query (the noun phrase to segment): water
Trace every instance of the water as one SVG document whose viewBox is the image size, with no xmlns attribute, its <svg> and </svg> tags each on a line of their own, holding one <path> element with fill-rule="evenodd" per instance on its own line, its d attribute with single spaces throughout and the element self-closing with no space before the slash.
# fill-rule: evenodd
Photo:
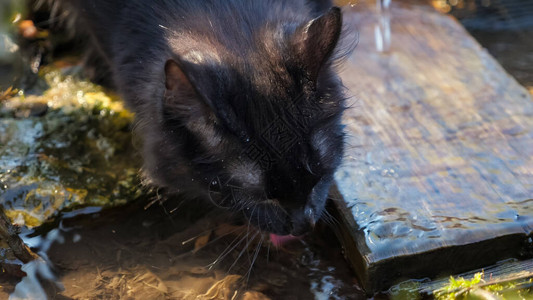
<svg viewBox="0 0 533 300">
<path fill-rule="evenodd" d="M 93 298 L 120 299 L 131 296 L 141 299 L 196 299 L 216 295 L 235 295 L 236 299 L 247 297 L 254 299 L 365 299 L 364 294 L 358 287 L 351 271 L 342 258 L 340 246 L 327 228 L 321 227 L 315 235 L 276 248 L 264 239 L 248 240 L 227 252 L 247 228 L 225 222 L 214 222 L 217 218 L 207 215 L 199 219 L 188 216 L 190 207 L 169 215 L 165 214 L 172 208 L 155 205 L 144 211 L 139 203 L 115 209 L 101 210 L 90 208 L 74 211 L 64 215 L 58 227 L 46 232 L 31 232 L 24 235 L 26 243 L 38 249 L 44 261 L 23 266 L 29 275 L 16 285 L 9 299 L 44 299 L 43 277 L 54 284 L 62 296 L 74 298 Z M 36 280 L 39 273 L 41 280 Z M 249 267 L 253 260 L 253 268 Z"/>
</svg>

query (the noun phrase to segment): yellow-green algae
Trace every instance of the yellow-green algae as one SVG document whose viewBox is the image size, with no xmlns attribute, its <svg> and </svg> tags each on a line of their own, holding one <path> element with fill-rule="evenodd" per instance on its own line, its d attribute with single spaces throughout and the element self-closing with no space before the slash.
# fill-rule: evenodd
<svg viewBox="0 0 533 300">
<path fill-rule="evenodd" d="M 533 278 L 524 278 L 507 281 L 504 281 L 492 284 L 490 280 L 486 281 L 484 272 L 477 272 L 472 278 L 468 279 L 461 277 L 450 277 L 448 285 L 435 291 L 434 295 L 437 300 L 476 299 L 505 299 L 509 300 L 520 299 L 533 299 L 533 293 L 531 289 L 533 285 Z"/>
<path fill-rule="evenodd" d="M 501 277 L 493 278 L 482 271 L 466 277 L 456 276 L 450 276 L 446 285 L 431 292 L 427 290 L 427 280 L 411 280 L 403 282 L 393 287 L 389 291 L 389 295 L 392 300 L 412 300 L 425 299 L 448 300 L 473 300 L 477 299 L 484 300 L 526 300 L 533 299 L 533 279 L 530 272 L 526 271 L 522 272 L 514 272 L 512 277 Z M 428 298 L 427 292 L 432 293 L 432 297 Z"/>
<path fill-rule="evenodd" d="M 137 198 L 142 194 L 137 175 L 140 165 L 132 143 L 131 132 L 132 115 L 117 97 L 107 92 L 101 87 L 71 75 L 63 75 L 60 70 L 47 68 L 41 71 L 41 76 L 49 87 L 42 95 L 25 95 L 21 90 L 16 96 L 0 102 L 0 202 L 4 207 L 8 216 L 18 223 L 23 223 L 30 227 L 39 225 L 62 210 L 67 210 L 82 206 L 113 206 Z"/>
</svg>

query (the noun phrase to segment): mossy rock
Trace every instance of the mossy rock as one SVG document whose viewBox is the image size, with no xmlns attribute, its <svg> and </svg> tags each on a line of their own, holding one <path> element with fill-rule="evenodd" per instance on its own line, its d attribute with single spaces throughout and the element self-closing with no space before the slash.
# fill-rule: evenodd
<svg viewBox="0 0 533 300">
<path fill-rule="evenodd" d="M 58 69 L 44 69 L 40 74 L 49 87 L 40 95 L 25 96 L 21 91 L 13 97 L 2 101 L 0 108 L 0 202 L 4 207 L 8 216 L 18 223 L 23 223 L 30 227 L 39 225 L 62 210 L 68 210 L 85 206 L 115 206 L 138 198 L 143 194 L 138 179 L 139 159 L 133 146 L 131 134 L 132 115 L 117 97 L 98 86 L 78 78 L 74 75 L 65 75 Z"/>
</svg>

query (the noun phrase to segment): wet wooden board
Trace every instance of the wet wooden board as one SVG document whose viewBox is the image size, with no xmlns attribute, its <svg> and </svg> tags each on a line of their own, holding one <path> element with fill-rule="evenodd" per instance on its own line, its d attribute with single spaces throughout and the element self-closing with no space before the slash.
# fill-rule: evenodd
<svg viewBox="0 0 533 300">
<path fill-rule="evenodd" d="M 374 32 L 378 19 L 371 1 L 345 10 L 345 22 L 359 31 L 359 43 L 342 73 L 343 80 L 353 96 L 345 116 L 348 143 L 344 165 L 336 174 L 338 217 L 343 224 L 339 233 L 345 245 L 346 253 L 367 292 L 382 290 L 405 279 L 431 277 L 462 272 L 490 265 L 507 257 L 531 257 L 533 244 L 529 238 L 533 227 L 533 102 L 530 93 L 518 84 L 462 27 L 458 22 L 427 7 L 392 4 L 392 46 L 388 53 L 377 53 L 374 43 Z"/>
</svg>

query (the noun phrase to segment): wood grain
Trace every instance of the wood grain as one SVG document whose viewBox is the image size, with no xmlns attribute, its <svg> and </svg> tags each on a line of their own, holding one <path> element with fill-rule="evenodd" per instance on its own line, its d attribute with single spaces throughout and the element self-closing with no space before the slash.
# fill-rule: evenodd
<svg viewBox="0 0 533 300">
<path fill-rule="evenodd" d="M 392 22 L 392 46 L 388 53 L 377 53 L 374 44 L 374 31 L 378 19 L 372 1 L 345 8 L 345 23 L 359 32 L 359 43 L 341 75 L 352 96 L 344 121 L 347 126 L 348 144 L 344 165 L 336 174 L 337 190 L 342 201 L 336 201 L 344 227 L 340 235 L 344 238 L 347 254 L 368 292 L 380 290 L 404 279 L 430 277 L 445 273 L 452 274 L 488 265 L 505 258 L 531 255 L 529 236 L 533 227 L 533 103 L 530 93 L 516 82 L 462 27 L 456 20 L 425 7 L 393 3 L 391 10 Z"/>
</svg>

